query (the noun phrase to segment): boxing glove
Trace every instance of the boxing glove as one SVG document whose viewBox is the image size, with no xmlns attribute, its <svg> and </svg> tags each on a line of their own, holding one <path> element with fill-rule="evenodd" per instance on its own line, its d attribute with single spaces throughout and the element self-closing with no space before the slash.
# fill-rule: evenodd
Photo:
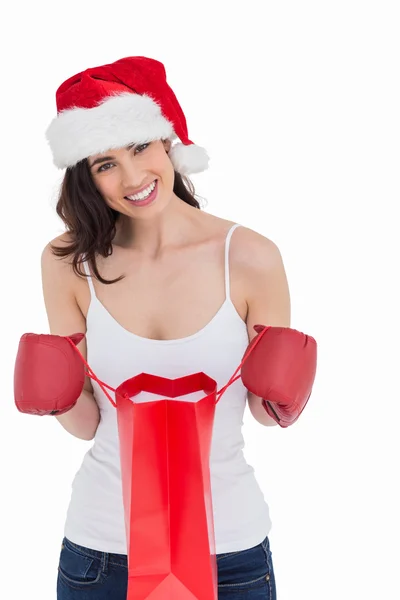
<svg viewBox="0 0 400 600">
<path fill-rule="evenodd" d="M 14 395 L 16 407 L 20 412 L 35 415 L 61 415 L 73 408 L 82 392 L 85 379 L 85 366 L 80 354 L 71 344 L 66 337 L 56 335 L 25 333 L 20 340 L 14 370 Z M 75 346 L 84 338 L 83 332 L 68 336 Z"/>
<path fill-rule="evenodd" d="M 247 349 L 244 356 L 252 350 L 241 369 L 241 377 L 244 385 L 250 392 L 263 399 L 263 405 L 268 415 L 272 418 L 283 428 L 290 426 L 297 420 L 304 409 L 310 397 L 316 374 L 317 358 L 317 345 L 314 338 L 291 328 L 279 327 L 266 327 L 262 325 L 255 325 L 254 329 L 258 335 L 252 340 Z"/>
</svg>

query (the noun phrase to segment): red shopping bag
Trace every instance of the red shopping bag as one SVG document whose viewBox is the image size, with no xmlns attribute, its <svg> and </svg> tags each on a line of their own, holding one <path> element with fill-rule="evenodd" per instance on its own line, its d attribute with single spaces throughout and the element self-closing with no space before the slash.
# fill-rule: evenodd
<svg viewBox="0 0 400 600">
<path fill-rule="evenodd" d="M 125 524 L 127 541 L 128 579 L 127 600 L 217 600 L 217 573 L 209 463 L 215 407 L 225 390 L 241 376 L 236 374 L 269 327 L 266 327 L 244 357 L 228 383 L 217 392 L 217 382 L 203 373 L 196 373 L 174 380 L 143 373 L 123 382 L 115 389 L 98 379 L 74 344 L 70 342 L 88 369 L 86 374 L 98 383 L 117 411 Z M 142 390 L 167 397 L 161 400 L 146 402 L 135 402 L 135 398 Z M 173 399 L 197 391 L 204 391 L 205 396 L 196 402 L 180 401 Z M 105 388 L 115 392 L 115 402 Z"/>
<path fill-rule="evenodd" d="M 216 382 L 201 372 L 174 380 L 143 373 L 122 383 L 116 390 L 117 411 L 128 556 L 128 600 L 212 600 L 217 598 L 217 573 L 210 480 L 209 463 L 217 390 Z M 168 398 L 147 402 L 135 402 L 135 396 L 143 391 L 154 393 Z M 206 396 L 196 402 L 182 401 L 173 398 L 203 390 Z"/>
</svg>

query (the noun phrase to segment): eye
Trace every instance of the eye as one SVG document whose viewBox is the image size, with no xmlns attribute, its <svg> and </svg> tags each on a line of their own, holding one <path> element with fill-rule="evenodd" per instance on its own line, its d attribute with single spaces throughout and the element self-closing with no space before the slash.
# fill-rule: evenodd
<svg viewBox="0 0 400 600">
<path fill-rule="evenodd" d="M 101 172 L 104 170 L 102 169 L 106 170 L 110 170 L 109 169 L 104 169 L 105 166 L 106 167 L 113 164 L 114 163 L 106 163 L 100 167 L 97 172 Z"/>
<path fill-rule="evenodd" d="M 145 144 L 141 144 L 136 147 L 135 150 L 137 152 L 141 153 L 142 151 L 144 151 L 139 149 L 146 149 L 150 144 L 151 143 L 143 143 Z M 138 151 L 141 150 L 139 151 L 141 152 Z"/>
</svg>

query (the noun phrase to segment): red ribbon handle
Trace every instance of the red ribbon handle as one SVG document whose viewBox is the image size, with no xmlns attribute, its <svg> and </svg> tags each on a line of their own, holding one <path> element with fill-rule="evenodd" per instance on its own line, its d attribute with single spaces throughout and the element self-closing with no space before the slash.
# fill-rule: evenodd
<svg viewBox="0 0 400 600">
<path fill-rule="evenodd" d="M 228 388 L 231 385 L 238 379 L 240 378 L 240 374 L 236 375 L 241 369 L 242 366 L 268 329 L 270 328 L 270 326 L 266 326 L 263 331 L 259 334 L 252 347 L 248 348 L 239 365 L 226 385 L 221 388 L 217 393 L 218 399 L 217 397 L 216 403 L 218 403 L 222 396 Z M 86 375 L 97 382 L 115 409 L 117 405 L 105 388 L 115 392 L 116 389 L 103 382 L 96 376 L 79 350 L 71 338 L 67 336 L 66 338 L 80 357 L 87 368 Z"/>
</svg>

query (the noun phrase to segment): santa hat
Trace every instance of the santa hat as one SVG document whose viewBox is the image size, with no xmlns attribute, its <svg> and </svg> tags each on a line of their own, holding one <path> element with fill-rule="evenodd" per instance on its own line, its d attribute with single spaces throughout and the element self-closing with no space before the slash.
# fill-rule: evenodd
<svg viewBox="0 0 400 600">
<path fill-rule="evenodd" d="M 123 58 L 113 63 L 88 69 L 71 77 L 61 84 L 56 93 L 57 115 L 46 130 L 46 137 L 51 149 L 55 166 L 61 169 L 73 166 L 81 160 L 91 155 L 105 152 L 113 148 L 120 148 L 133 143 L 145 143 L 155 140 L 166 139 L 181 140 L 170 148 L 169 156 L 175 170 L 183 175 L 204 171 L 208 166 L 208 156 L 205 149 L 196 145 L 189 139 L 185 116 L 173 91 L 167 83 L 164 65 L 160 62 L 150 58 L 138 56 Z"/>
</svg>

